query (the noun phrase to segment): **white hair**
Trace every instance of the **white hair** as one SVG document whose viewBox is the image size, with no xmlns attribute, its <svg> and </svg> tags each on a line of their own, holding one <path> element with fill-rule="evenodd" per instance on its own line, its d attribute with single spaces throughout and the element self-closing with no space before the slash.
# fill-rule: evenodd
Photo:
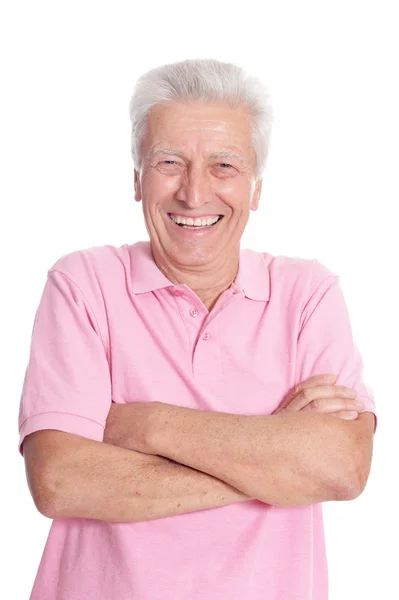
<svg viewBox="0 0 399 600">
<path fill-rule="evenodd" d="M 164 65 L 153 69 L 144 74 L 137 80 L 130 104 L 130 117 L 132 125 L 131 140 L 131 150 L 134 163 L 137 169 L 141 170 L 142 160 L 140 149 L 145 132 L 148 114 L 153 106 L 171 101 L 187 102 L 198 101 L 235 106 L 244 105 L 248 110 L 252 123 L 252 142 L 256 155 L 256 177 L 260 177 L 265 167 L 269 149 L 273 113 L 268 92 L 259 79 L 248 75 L 240 66 L 212 59 L 191 59 Z"/>
</svg>

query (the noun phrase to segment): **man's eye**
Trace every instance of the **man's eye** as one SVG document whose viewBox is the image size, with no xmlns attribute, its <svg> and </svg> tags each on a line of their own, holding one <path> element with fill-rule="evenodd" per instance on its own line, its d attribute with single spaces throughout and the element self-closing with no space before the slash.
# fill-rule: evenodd
<svg viewBox="0 0 399 600">
<path fill-rule="evenodd" d="M 220 163 L 219 165 L 224 168 L 228 167 L 232 167 L 233 166 L 227 163 Z"/>
<path fill-rule="evenodd" d="M 163 161 L 163 164 L 177 164 L 177 162 L 172 160 L 167 160 Z"/>
</svg>

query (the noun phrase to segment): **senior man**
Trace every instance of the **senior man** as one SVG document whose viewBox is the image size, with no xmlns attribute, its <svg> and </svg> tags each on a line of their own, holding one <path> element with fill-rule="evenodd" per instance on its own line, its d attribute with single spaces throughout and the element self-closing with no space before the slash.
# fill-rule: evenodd
<svg viewBox="0 0 399 600">
<path fill-rule="evenodd" d="M 269 148 L 272 114 L 267 92 L 256 78 L 247 76 L 238 66 L 213 60 L 191 60 L 155 68 L 138 80 L 131 104 L 135 199 L 142 204 L 149 241 L 94 247 L 65 254 L 50 269 L 35 319 L 19 414 L 19 449 L 25 460 L 28 484 L 38 511 L 53 520 L 30 600 L 327 600 L 328 578 L 322 516 L 322 502 L 356 499 L 364 490 L 370 470 L 376 415 L 374 398 L 362 379 L 362 359 L 355 344 L 339 277 L 316 259 L 295 258 L 239 248 L 250 213 L 258 208 L 264 167 Z"/>
</svg>

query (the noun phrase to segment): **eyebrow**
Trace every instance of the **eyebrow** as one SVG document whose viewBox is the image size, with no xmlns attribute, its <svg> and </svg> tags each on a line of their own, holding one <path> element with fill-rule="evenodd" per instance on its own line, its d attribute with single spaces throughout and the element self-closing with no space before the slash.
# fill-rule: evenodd
<svg viewBox="0 0 399 600">
<path fill-rule="evenodd" d="M 210 154 L 210 158 L 230 158 L 228 157 L 237 158 L 241 162 L 246 164 L 247 162 L 240 154 L 230 151 L 223 151 L 221 152 Z M 155 156 L 159 154 L 173 155 L 178 156 L 184 158 L 184 153 L 176 149 L 170 148 L 160 148 L 150 153 L 151 157 Z"/>
<path fill-rule="evenodd" d="M 230 157 L 239 159 L 242 162 L 246 163 L 247 161 L 239 154 L 234 152 L 228 151 L 225 151 L 221 152 L 215 153 L 210 156 L 210 158 L 230 158 Z"/>
<path fill-rule="evenodd" d="M 183 153 L 175 149 L 171 148 L 161 148 L 154 151 L 150 152 L 150 156 L 154 156 L 158 154 L 176 155 L 179 156 L 183 157 L 184 156 Z"/>
</svg>

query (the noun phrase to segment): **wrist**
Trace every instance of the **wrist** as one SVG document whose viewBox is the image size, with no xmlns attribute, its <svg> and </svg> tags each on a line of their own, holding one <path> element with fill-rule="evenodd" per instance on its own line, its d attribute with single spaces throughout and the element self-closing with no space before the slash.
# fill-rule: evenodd
<svg viewBox="0 0 399 600">
<path fill-rule="evenodd" d="M 110 410 L 107 417 L 103 438 L 103 442 L 112 445 L 127 449 L 130 449 L 128 436 L 129 432 L 128 409 L 129 405 L 116 403 L 112 402 Z"/>
</svg>

